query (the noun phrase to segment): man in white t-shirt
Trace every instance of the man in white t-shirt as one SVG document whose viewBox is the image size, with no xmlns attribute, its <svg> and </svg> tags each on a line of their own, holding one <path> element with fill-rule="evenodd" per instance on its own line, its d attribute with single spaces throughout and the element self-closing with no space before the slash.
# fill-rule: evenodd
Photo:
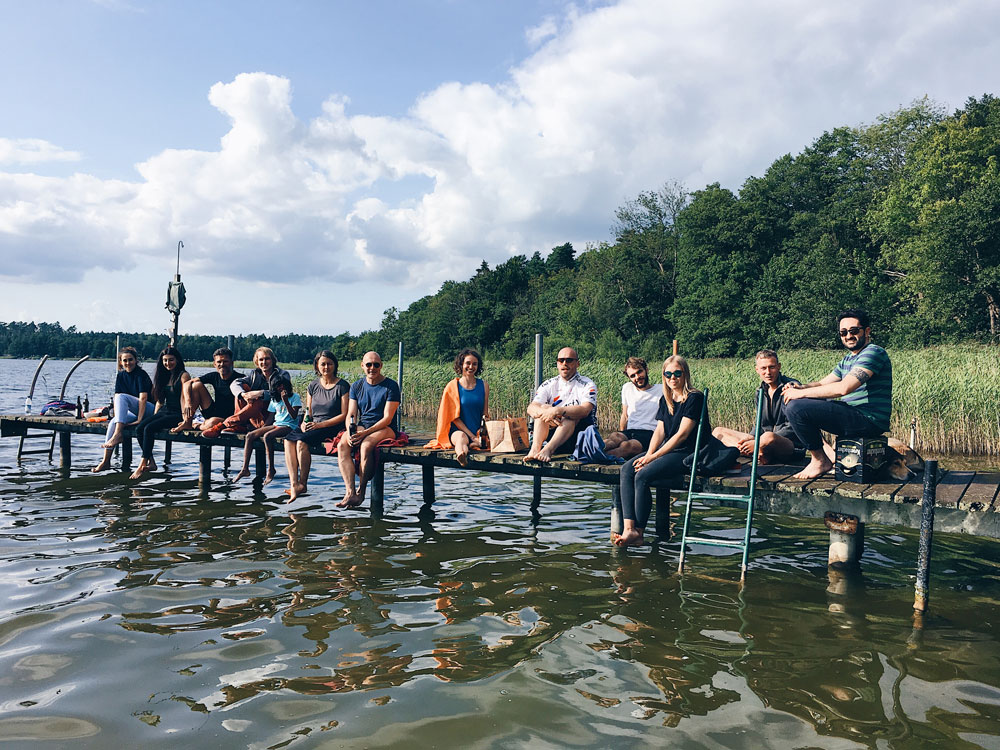
<svg viewBox="0 0 1000 750">
<path fill-rule="evenodd" d="M 559 375 L 545 381 L 540 385 L 527 409 L 528 415 L 534 419 L 533 440 L 525 460 L 549 462 L 555 453 L 570 453 L 575 449 L 577 434 L 588 426 L 595 424 L 596 400 L 596 387 L 590 379 L 578 374 L 579 358 L 573 348 L 563 347 L 557 355 L 557 367 Z M 551 438 L 542 446 L 551 431 Z"/>
<path fill-rule="evenodd" d="M 605 450 L 610 455 L 628 459 L 648 449 L 649 443 L 656 426 L 656 416 L 662 391 L 649 381 L 647 361 L 638 357 L 629 357 L 625 364 L 624 373 L 630 381 L 623 384 L 621 397 L 622 409 L 618 431 L 611 433 L 605 440 Z"/>
</svg>

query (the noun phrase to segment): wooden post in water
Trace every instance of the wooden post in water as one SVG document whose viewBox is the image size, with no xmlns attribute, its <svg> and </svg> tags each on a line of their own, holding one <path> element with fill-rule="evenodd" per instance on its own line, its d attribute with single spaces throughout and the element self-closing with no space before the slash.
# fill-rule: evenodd
<svg viewBox="0 0 1000 750">
<path fill-rule="evenodd" d="M 229 470 L 231 463 L 231 445 L 226 445 L 224 449 L 224 453 L 223 466 L 224 470 Z"/>
<path fill-rule="evenodd" d="M 655 487 L 655 530 L 656 534 L 661 540 L 668 541 L 671 536 L 670 518 L 671 500 L 671 492 L 670 488 L 664 487 Z"/>
<path fill-rule="evenodd" d="M 423 503 L 428 506 L 433 504 L 435 499 L 434 468 L 432 465 L 424 465 L 421 467 L 422 473 L 422 495 Z"/>
<path fill-rule="evenodd" d="M 610 532 L 610 538 L 613 540 L 616 535 L 620 535 L 623 530 L 623 523 L 621 502 L 620 489 L 620 485 L 614 484 L 611 490 L 612 494 Z"/>
<path fill-rule="evenodd" d="M 120 445 L 121 451 L 122 465 L 123 469 L 131 468 L 133 456 L 132 445 L 132 433 L 126 428 Z"/>
<path fill-rule="evenodd" d="M 259 440 L 254 448 L 255 463 L 256 479 L 263 481 L 266 475 L 267 467 L 265 447 L 262 440 Z"/>
<path fill-rule="evenodd" d="M 538 332 L 535 336 L 535 369 L 534 388 L 536 392 L 540 386 L 543 379 L 543 365 L 542 361 L 543 351 L 543 335 Z M 532 502 L 531 507 L 532 511 L 536 511 L 541 501 L 541 476 L 535 475 L 533 478 Z"/>
<path fill-rule="evenodd" d="M 209 486 L 211 478 L 212 445 L 199 445 L 199 483 L 204 489 Z"/>
<path fill-rule="evenodd" d="M 914 610 L 922 615 L 928 608 L 929 583 L 929 571 L 934 523 L 938 461 L 929 459 L 925 462 L 924 473 L 924 483 L 921 507 L 921 521 L 915 589 Z"/>
<path fill-rule="evenodd" d="M 377 518 L 381 518 L 384 511 L 384 476 L 385 462 L 379 457 L 375 471 L 371 480 L 370 497 L 370 511 L 371 515 Z"/>
<path fill-rule="evenodd" d="M 164 465 L 170 464 L 172 455 L 172 442 L 168 437 L 164 442 Z"/>
<path fill-rule="evenodd" d="M 71 469 L 71 433 L 67 432 L 59 432 L 60 456 L 60 470 L 67 472 Z"/>
</svg>

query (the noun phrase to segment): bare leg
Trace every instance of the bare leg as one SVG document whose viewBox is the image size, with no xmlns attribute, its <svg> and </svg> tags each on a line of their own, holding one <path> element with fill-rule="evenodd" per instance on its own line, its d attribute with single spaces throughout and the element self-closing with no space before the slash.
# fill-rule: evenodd
<svg viewBox="0 0 1000 750">
<path fill-rule="evenodd" d="M 343 499 L 335 505 L 340 508 L 350 507 L 355 504 L 357 493 L 355 487 L 355 482 L 356 476 L 351 447 L 350 442 L 345 434 L 338 444 L 338 466 L 345 484 L 345 493 Z"/>
<path fill-rule="evenodd" d="M 109 468 L 112 455 L 112 449 L 108 448 L 105 448 L 103 454 L 102 460 L 99 464 L 92 468 L 91 472 L 95 473 L 103 471 Z"/>
<path fill-rule="evenodd" d="M 170 430 L 170 434 L 176 434 L 182 431 L 193 429 L 193 423 L 192 421 L 194 410 L 192 403 L 192 390 L 194 385 L 198 381 L 190 380 L 182 384 L 181 398 L 182 420 L 179 424 Z"/>
<path fill-rule="evenodd" d="M 456 458 L 459 464 L 464 467 L 467 466 L 470 447 L 469 438 L 465 433 L 459 430 L 454 433 L 453 435 Z"/>
<path fill-rule="evenodd" d="M 624 441 L 616 448 L 612 450 L 605 450 L 610 455 L 622 458 L 630 458 L 645 451 L 642 443 L 633 439 Z"/>
<path fill-rule="evenodd" d="M 541 452 L 543 443 L 550 432 L 550 426 L 540 419 L 535 419 L 534 422 L 532 444 L 529 451 L 525 456 L 525 460 L 539 460 L 539 456 Z"/>
<path fill-rule="evenodd" d="M 604 437 L 605 449 L 609 454 L 614 450 L 616 450 L 620 445 L 628 440 L 627 435 L 623 432 L 619 431 L 615 431 Z"/>
<path fill-rule="evenodd" d="M 560 447 L 564 441 L 570 437 L 575 429 L 577 422 L 578 421 L 564 418 L 562 422 L 555 430 L 546 444 L 538 454 L 537 459 L 542 462 L 550 462 L 555 448 Z"/>
<path fill-rule="evenodd" d="M 263 484 L 266 485 L 273 481 L 276 475 L 276 471 L 274 465 L 274 455 L 276 447 L 276 440 L 290 432 L 292 428 L 280 426 L 273 426 L 264 436 L 264 442 L 267 454 L 267 461 L 268 467 L 266 476 Z M 290 446 L 290 450 L 294 453 L 294 446 Z"/>
<path fill-rule="evenodd" d="M 801 471 L 793 476 L 793 478 L 802 480 L 818 478 L 828 473 L 833 467 L 833 463 L 822 448 L 809 451 L 811 459 L 808 465 Z"/>
<path fill-rule="evenodd" d="M 387 427 L 366 437 L 361 444 L 360 465 L 361 473 L 358 491 L 354 502 L 350 507 L 360 506 L 364 502 L 367 484 L 373 476 L 378 443 L 385 439 L 392 438 L 395 434 L 392 428 Z"/>
<path fill-rule="evenodd" d="M 153 459 L 142 458 L 139 464 L 135 470 L 130 476 L 130 479 L 137 480 L 142 478 L 145 473 L 155 471 L 157 467 Z"/>
<path fill-rule="evenodd" d="M 746 440 L 752 439 L 753 435 L 749 433 L 744 432 L 733 429 L 719 426 L 713 429 L 712 435 L 720 440 L 725 445 L 729 447 L 740 447 L 740 443 Z"/>
<path fill-rule="evenodd" d="M 623 531 L 621 535 L 617 535 L 613 540 L 615 545 L 620 546 L 632 546 L 644 544 L 644 529 L 636 527 L 634 520 L 625 519 L 623 522 Z"/>
<path fill-rule="evenodd" d="M 102 448 L 111 449 L 118 445 L 122 440 L 122 435 L 124 428 L 124 423 L 120 421 L 116 423 L 114 431 L 110 439 L 107 440 L 102 446 Z"/>
<path fill-rule="evenodd" d="M 777 463 L 790 458 L 795 453 L 795 444 L 789 439 L 770 431 L 762 434 L 760 440 L 760 446 L 758 459 L 761 464 Z"/>
<path fill-rule="evenodd" d="M 243 465 L 239 473 L 231 480 L 235 483 L 249 476 L 249 466 L 253 450 L 253 445 L 257 438 L 266 432 L 266 428 L 262 428 L 248 432 L 245 437 L 244 458 Z"/>
</svg>

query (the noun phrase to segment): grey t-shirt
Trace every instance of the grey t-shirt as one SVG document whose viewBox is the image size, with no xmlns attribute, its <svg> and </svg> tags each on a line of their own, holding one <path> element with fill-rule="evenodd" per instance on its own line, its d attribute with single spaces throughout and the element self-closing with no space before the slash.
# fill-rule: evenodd
<svg viewBox="0 0 1000 750">
<path fill-rule="evenodd" d="M 341 414 L 342 398 L 349 393 L 350 385 L 342 378 L 330 389 L 325 389 L 318 378 L 309 383 L 307 390 L 311 400 L 311 415 L 313 420 L 317 422 L 331 419 Z"/>
</svg>

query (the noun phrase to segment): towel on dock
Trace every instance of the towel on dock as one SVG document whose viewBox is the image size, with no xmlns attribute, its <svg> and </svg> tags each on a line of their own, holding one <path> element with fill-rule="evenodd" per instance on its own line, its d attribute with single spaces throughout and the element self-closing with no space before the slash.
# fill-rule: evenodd
<svg viewBox="0 0 1000 750">
<path fill-rule="evenodd" d="M 403 447 L 409 444 L 409 438 L 407 433 L 403 432 L 398 432 L 395 438 L 388 438 L 384 439 L 377 444 L 376 448 L 397 447 Z M 347 433 L 344 431 L 334 437 L 323 441 L 322 445 L 326 454 L 331 455 L 336 455 L 340 441 Z M 354 461 L 356 471 L 360 476 L 360 452 L 355 446 L 352 450 L 353 461 Z M 375 465 L 373 468 L 377 468 L 380 460 L 380 451 L 376 450 L 374 455 Z"/>
<path fill-rule="evenodd" d="M 442 395 L 438 413 L 435 438 L 425 444 L 424 448 L 436 450 L 452 450 L 454 446 L 450 439 L 453 422 L 460 418 L 460 397 L 458 389 L 459 378 L 454 378 L 446 386 Z M 479 450 L 477 447 L 472 450 Z"/>
<path fill-rule="evenodd" d="M 575 449 L 570 459 L 584 463 L 613 464 L 621 464 L 625 462 L 623 458 L 611 456 L 605 452 L 605 444 L 596 427 L 592 424 L 578 434 Z"/>
</svg>

